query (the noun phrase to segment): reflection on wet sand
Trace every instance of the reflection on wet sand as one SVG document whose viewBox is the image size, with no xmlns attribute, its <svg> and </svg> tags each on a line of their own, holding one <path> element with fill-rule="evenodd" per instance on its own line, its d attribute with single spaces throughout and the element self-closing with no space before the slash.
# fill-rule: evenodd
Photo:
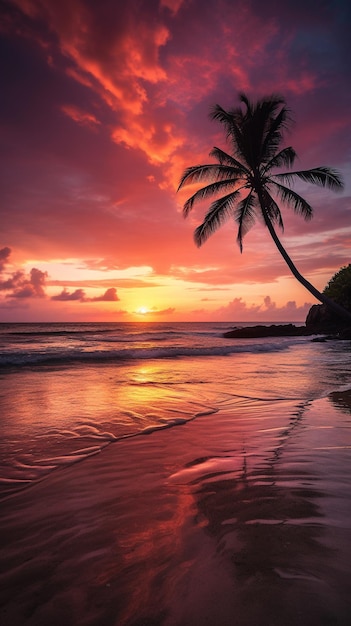
<svg viewBox="0 0 351 626">
<path fill-rule="evenodd" d="M 145 438 L 135 437 L 111 444 L 102 453 L 61 472 L 53 473 L 48 479 L 2 502 L 0 528 L 3 544 L 0 571 L 0 623 L 5 626 L 98 626 L 350 626 L 351 602 L 350 473 L 350 411 L 345 397 L 339 395 L 311 403 L 239 401 L 211 416 L 204 416 L 174 429 L 158 431 Z"/>
<path fill-rule="evenodd" d="M 342 562 L 339 551 L 324 537 L 334 530 L 329 528 L 321 504 L 326 495 L 322 476 L 308 467 L 308 463 L 296 453 L 295 437 L 304 427 L 305 407 L 301 406 L 292 419 L 275 447 L 265 461 L 249 471 L 247 454 L 243 450 L 241 470 L 231 477 L 225 476 L 221 472 L 208 474 L 193 482 L 194 494 L 198 511 L 198 521 L 203 520 L 207 533 L 215 539 L 217 552 L 230 566 L 237 606 L 236 610 L 240 616 L 240 621 L 227 622 L 243 625 L 265 626 L 271 624 L 322 626 L 327 625 L 346 625 L 350 623 L 350 608 L 346 601 L 349 584 L 345 581 Z M 336 393 L 331 396 L 332 403 L 347 413 L 351 411 L 351 399 L 348 394 Z"/>
</svg>

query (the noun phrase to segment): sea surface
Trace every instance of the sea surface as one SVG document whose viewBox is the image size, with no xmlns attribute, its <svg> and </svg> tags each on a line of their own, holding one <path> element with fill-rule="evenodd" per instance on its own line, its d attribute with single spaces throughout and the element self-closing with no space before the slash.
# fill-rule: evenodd
<svg viewBox="0 0 351 626">
<path fill-rule="evenodd" d="M 107 446 L 132 437 L 144 438 L 146 447 L 148 443 L 146 436 L 157 429 L 169 429 L 169 437 L 186 422 L 211 415 L 214 436 L 216 431 L 216 414 L 227 410 L 233 420 L 244 411 L 254 419 L 269 413 L 270 407 L 279 403 L 280 411 L 290 414 L 301 411 L 312 402 L 333 392 L 351 388 L 351 346 L 349 341 L 312 341 L 311 337 L 247 339 L 224 338 L 223 333 L 234 327 L 249 325 L 237 323 L 140 323 L 84 323 L 0 324 L 0 497 L 5 497 L 44 479 L 55 470 L 84 460 L 91 455 L 101 454 Z"/>
</svg>

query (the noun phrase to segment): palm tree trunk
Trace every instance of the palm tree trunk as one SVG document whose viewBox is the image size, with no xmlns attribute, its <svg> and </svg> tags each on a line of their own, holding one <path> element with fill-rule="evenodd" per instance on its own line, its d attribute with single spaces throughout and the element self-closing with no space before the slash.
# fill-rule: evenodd
<svg viewBox="0 0 351 626">
<path fill-rule="evenodd" d="M 281 243 L 276 233 L 272 223 L 261 204 L 262 211 L 266 225 L 274 242 L 283 258 L 294 276 L 314 297 L 334 312 L 337 316 L 342 318 L 350 324 L 351 324 L 351 313 L 319 291 L 307 280 L 302 276 L 294 264 Z"/>
</svg>

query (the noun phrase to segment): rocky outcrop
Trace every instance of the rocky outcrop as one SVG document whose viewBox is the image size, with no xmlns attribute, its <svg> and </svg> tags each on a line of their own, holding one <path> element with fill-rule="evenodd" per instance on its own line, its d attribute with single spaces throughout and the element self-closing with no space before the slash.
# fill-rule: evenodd
<svg viewBox="0 0 351 626">
<path fill-rule="evenodd" d="M 299 327 L 292 324 L 284 324 L 280 325 L 269 325 L 271 326 L 258 325 L 250 327 L 245 327 L 235 328 L 223 334 L 224 337 L 231 338 L 251 338 L 274 337 L 297 336 L 303 336 L 312 334 L 305 326 Z"/>
<path fill-rule="evenodd" d="M 347 339 L 351 339 L 351 327 L 325 305 L 312 305 L 307 316 L 305 326 L 296 326 L 292 324 L 264 325 L 257 325 L 249 327 L 236 327 L 222 335 L 227 338 L 252 338 L 275 337 L 308 336 L 317 335 L 323 335 L 313 340 L 318 341 L 334 338 Z"/>
<path fill-rule="evenodd" d="M 351 329 L 347 322 L 339 317 L 324 304 L 317 304 L 312 306 L 308 313 L 306 320 L 306 328 L 310 334 L 331 334 L 344 339 L 351 338 Z"/>
<path fill-rule="evenodd" d="M 316 304 L 311 307 L 308 313 L 306 320 L 306 328 L 307 328 L 315 332 L 328 332 L 337 331 L 340 327 L 341 322 L 329 308 L 324 304 Z"/>
</svg>

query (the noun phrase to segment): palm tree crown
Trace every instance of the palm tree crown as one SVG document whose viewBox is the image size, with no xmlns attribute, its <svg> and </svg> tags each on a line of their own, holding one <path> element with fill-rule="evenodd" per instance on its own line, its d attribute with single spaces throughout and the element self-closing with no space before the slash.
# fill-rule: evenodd
<svg viewBox="0 0 351 626">
<path fill-rule="evenodd" d="M 215 146 L 209 155 L 216 159 L 216 163 L 197 165 L 187 168 L 182 175 L 178 189 L 188 184 L 208 182 L 205 186 L 197 190 L 184 204 L 183 211 L 185 218 L 197 202 L 216 197 L 211 203 L 203 221 L 194 232 L 195 243 L 200 246 L 226 221 L 232 217 L 238 225 L 237 239 L 241 252 L 243 247 L 243 238 L 254 224 L 260 214 L 278 249 L 294 275 L 316 298 L 332 307 L 336 311 L 334 304 L 307 281 L 298 271 L 282 245 L 275 231 L 275 226 L 283 227 L 282 213 L 276 201 L 281 200 L 284 204 L 293 208 L 294 212 L 308 220 L 313 216 L 313 209 L 307 201 L 292 189 L 290 185 L 297 179 L 337 191 L 343 189 L 343 183 L 340 175 L 336 170 L 324 166 L 307 170 L 276 172 L 282 167 L 291 168 L 296 158 L 296 151 L 291 147 L 280 148 L 286 130 L 291 124 L 291 116 L 284 99 L 280 96 L 274 95 L 260 99 L 255 103 L 251 103 L 245 94 L 240 94 L 241 105 L 228 111 L 217 105 L 211 110 L 211 118 L 218 121 L 224 125 L 231 150 L 230 154 Z M 345 316 L 345 311 L 338 308 L 338 314 Z"/>
</svg>

